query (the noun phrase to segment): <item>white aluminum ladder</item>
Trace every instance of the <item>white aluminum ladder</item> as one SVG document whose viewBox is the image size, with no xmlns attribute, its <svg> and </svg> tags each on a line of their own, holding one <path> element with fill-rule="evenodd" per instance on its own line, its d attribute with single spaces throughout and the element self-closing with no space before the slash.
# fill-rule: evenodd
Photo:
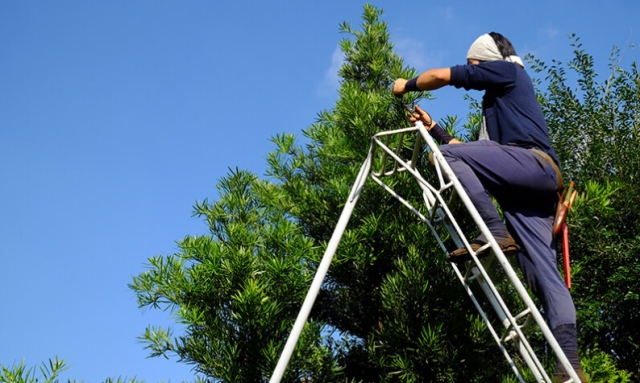
<svg viewBox="0 0 640 383">
<path fill-rule="evenodd" d="M 413 127 L 374 134 L 368 155 L 362 166 L 336 226 L 282 354 L 271 377 L 270 383 L 279 383 L 290 359 L 356 203 L 367 178 L 371 178 L 418 216 L 431 229 L 443 252 L 443 256 L 449 252 L 436 228 L 443 226 L 457 248 L 465 247 L 469 250 L 472 260 L 460 265 L 451 262 L 453 269 L 519 381 L 526 382 L 511 354 L 517 353 L 531 371 L 537 382 L 553 383 L 523 333 L 535 323 L 558 359 L 570 376 L 566 383 L 579 383 L 579 379 L 525 288 L 483 221 L 436 145 L 421 123 L 417 122 Z M 459 199 L 479 229 L 488 240 L 488 244 L 475 252 L 470 249 L 469 242 L 454 217 L 448 205 L 454 197 Z M 407 171 L 414 177 L 421 189 L 426 211 L 417 208 L 383 182 L 383 178 L 393 176 Z M 506 305 L 487 271 L 501 267 L 505 277 L 518 295 L 524 308 L 514 315 Z M 426 155 L 424 142 L 431 153 L 437 178 L 437 185 L 430 184 L 416 168 L 419 155 Z M 471 289 L 474 282 L 478 285 L 493 309 L 502 327 L 496 330 Z M 410 147 L 411 143 L 413 147 L 412 159 L 406 160 L 400 157 L 402 148 Z M 479 260 L 475 255 L 488 247 L 492 250 L 489 257 Z M 373 166 L 380 167 L 372 171 Z"/>
</svg>

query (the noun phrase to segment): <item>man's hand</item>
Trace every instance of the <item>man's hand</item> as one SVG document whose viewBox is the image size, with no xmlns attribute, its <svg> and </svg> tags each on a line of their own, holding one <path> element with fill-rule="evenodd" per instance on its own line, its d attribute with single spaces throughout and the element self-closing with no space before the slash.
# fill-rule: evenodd
<svg viewBox="0 0 640 383">
<path fill-rule="evenodd" d="M 417 105 L 416 104 L 415 109 L 417 113 L 411 116 L 409 116 L 410 122 L 414 123 L 419 120 L 421 121 L 427 130 L 430 130 L 435 123 L 434 122 L 431 117 L 427 112 L 423 110 Z"/>
<path fill-rule="evenodd" d="M 417 121 L 421 121 L 424 126 L 431 136 L 435 139 L 440 143 L 445 144 L 458 144 L 462 142 L 450 136 L 442 127 L 438 126 L 429 114 L 418 106 L 416 104 L 415 109 L 416 113 L 407 113 L 411 122 L 414 123 Z M 430 161 L 433 165 L 433 161 L 430 155 Z"/>
<path fill-rule="evenodd" d="M 406 93 L 405 88 L 405 86 L 408 80 L 400 78 L 394 82 L 392 89 L 393 94 L 397 97 L 401 97 Z"/>
</svg>

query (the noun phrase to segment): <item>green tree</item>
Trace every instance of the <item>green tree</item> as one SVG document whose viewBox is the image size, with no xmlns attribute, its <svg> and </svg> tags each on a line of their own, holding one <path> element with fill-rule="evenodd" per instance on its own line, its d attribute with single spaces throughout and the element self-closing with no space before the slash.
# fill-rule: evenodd
<svg viewBox="0 0 640 383">
<path fill-rule="evenodd" d="M 385 23 L 380 20 L 382 11 L 366 5 L 360 30 L 344 23 L 339 28 L 351 37 L 341 42 L 345 62 L 340 72 L 342 79 L 338 101 L 332 110 L 320 112 L 317 122 L 303 132 L 309 143 L 300 146 L 293 135 L 283 134 L 272 138 L 277 148 L 269 157 L 269 180 L 261 180 L 245 171 L 233 171 L 219 182 L 220 201 L 196 203 L 195 215 L 206 218 L 211 233 L 204 236 L 188 236 L 179 243 L 180 251 L 174 255 L 150 258 L 150 269 L 136 277 L 131 284 L 141 306 L 172 309 L 185 332 L 177 336 L 169 329 L 149 327 L 143 336 L 152 356 L 176 354 L 182 361 L 195 364 L 196 370 L 221 382 L 266 382 L 275 366 L 321 256 L 367 152 L 371 136 L 380 131 L 407 126 L 405 112 L 389 91 L 393 79 L 417 75 L 394 54 Z M 457 381 L 469 371 L 480 378 L 506 370 L 506 364 L 486 363 L 484 358 L 497 355 L 498 350 L 482 331 L 460 286 L 429 232 L 387 192 L 370 186 L 363 192 L 313 311 L 284 378 L 287 382 L 384 381 Z M 410 178 L 393 179 L 393 186 L 418 199 L 422 192 Z M 484 357 L 467 358 L 475 353 Z"/>
<path fill-rule="evenodd" d="M 344 56 L 338 100 L 333 109 L 320 112 L 316 122 L 303 132 L 305 145 L 297 144 L 295 135 L 283 134 L 272 138 L 276 148 L 269 156 L 269 179 L 263 180 L 246 171 L 233 170 L 219 182 L 220 200 L 196 203 L 194 215 L 205 218 L 211 233 L 201 236 L 188 236 L 179 242 L 178 254 L 150 258 L 148 270 L 135 277 L 129 286 L 136 292 L 140 306 L 172 310 L 182 328 L 181 332 L 150 326 L 142 337 L 152 356 L 173 354 L 213 380 L 223 382 L 264 382 L 271 375 L 334 227 L 369 148 L 370 137 L 380 131 L 407 126 L 405 111 L 389 91 L 392 81 L 399 77 L 410 78 L 418 74 L 394 54 L 385 23 L 381 21 L 381 11 L 367 4 L 359 30 L 344 22 L 339 29 L 349 36 L 340 43 Z M 458 382 L 513 381 L 512 373 L 427 228 L 383 189 L 372 185 L 365 187 L 283 380 L 287 382 Z M 604 311 L 590 305 L 603 298 L 595 290 L 586 295 L 582 287 L 597 285 L 582 274 L 588 258 L 577 244 L 574 268 L 578 307 L 590 310 L 590 326 L 602 325 Z M 539 94 L 556 140 L 561 129 L 569 130 L 550 107 L 572 110 L 572 98 L 554 100 L 549 91 Z M 595 228 L 589 218 L 587 193 L 579 198 L 572 221 L 572 235 L 587 238 Z M 410 176 L 399 176 L 387 181 L 411 200 L 420 200 L 421 191 Z M 593 372 L 606 361 L 602 376 L 612 376 L 611 358 L 594 347 L 591 362 Z M 589 164 L 564 164 L 582 191 L 587 189 L 581 177 Z M 615 269 L 616 264 L 599 267 L 607 278 L 632 277 Z M 625 342 L 622 338 L 604 343 L 605 333 L 597 345 L 602 350 L 610 350 L 611 342 Z M 471 115 L 467 135 L 473 137 L 478 115 Z M 416 102 L 430 94 L 407 95 L 404 102 Z M 600 199 L 603 208 L 615 209 L 609 196 Z M 458 119 L 450 116 L 444 125 L 453 131 Z M 618 220 L 628 217 L 627 225 L 637 225 L 637 221 L 615 211 Z M 584 345 L 588 330 L 583 329 L 587 322 L 580 321 Z M 569 151 L 560 150 L 563 163 L 569 160 Z M 421 168 L 428 168 L 427 158 L 419 158 Z M 545 355 L 543 342 L 534 345 Z M 590 248 L 594 243 L 585 240 L 583 245 Z M 617 354 L 613 356 L 616 363 L 623 360 Z M 611 217 L 610 228 L 618 221 Z M 637 279 L 617 283 L 637 283 Z M 606 325 L 616 325 L 613 317 Z M 603 239 L 602 246 L 612 245 Z M 544 71 L 544 63 L 536 63 Z"/>
<path fill-rule="evenodd" d="M 600 83 L 594 67 L 594 58 L 585 52 L 576 36 L 572 36 L 573 58 L 566 64 L 554 60 L 550 65 L 530 57 L 534 69 L 544 75 L 545 90 L 538 93 L 548 122 L 553 142 L 564 168 L 565 178 L 574 181 L 581 192 L 569 217 L 573 278 L 573 295 L 577 305 L 580 340 L 583 350 L 604 350 L 618 367 L 633 372 L 635 381 L 640 381 L 640 339 L 637 329 L 640 325 L 640 261 L 637 256 L 640 252 L 640 182 L 640 79 L 637 62 L 633 62 L 628 70 L 620 67 L 622 52 L 614 47 L 609 63 L 610 75 Z"/>
</svg>

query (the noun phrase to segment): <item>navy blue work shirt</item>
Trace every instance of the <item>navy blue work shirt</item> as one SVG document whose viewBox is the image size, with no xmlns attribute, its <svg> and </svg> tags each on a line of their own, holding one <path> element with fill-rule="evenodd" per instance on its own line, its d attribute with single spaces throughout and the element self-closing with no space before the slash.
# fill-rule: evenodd
<svg viewBox="0 0 640 383">
<path fill-rule="evenodd" d="M 472 89 L 485 91 L 483 98 L 483 113 L 485 117 L 487 130 L 490 139 L 504 145 L 514 145 L 529 148 L 536 148 L 548 153 L 559 166 L 559 161 L 556 153 L 551 144 L 545 119 L 536 97 L 531 78 L 523 68 L 516 64 L 505 61 L 481 62 L 477 65 L 460 65 L 451 67 L 451 74 L 450 85 L 468 90 Z"/>
</svg>

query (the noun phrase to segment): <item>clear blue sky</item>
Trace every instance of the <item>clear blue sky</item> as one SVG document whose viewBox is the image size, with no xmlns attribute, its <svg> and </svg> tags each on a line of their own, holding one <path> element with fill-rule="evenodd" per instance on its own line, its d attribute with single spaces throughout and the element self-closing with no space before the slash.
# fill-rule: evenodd
<svg viewBox="0 0 640 383">
<path fill-rule="evenodd" d="M 216 183 L 230 168 L 248 169 L 263 177 L 267 153 L 274 148 L 268 139 L 280 132 L 298 133 L 313 123 L 318 112 L 332 107 L 336 99 L 337 80 L 339 25 L 343 20 L 359 26 L 364 2 L 339 0 L 307 1 L 64 1 L 0 1 L 0 252 L 0 364 L 11 365 L 24 359 L 29 366 L 59 355 L 72 366 L 62 377 L 101 383 L 106 377 L 135 376 L 148 382 L 193 380 L 192 367 L 160 358 L 150 359 L 136 339 L 148 324 L 170 325 L 169 313 L 138 310 L 133 293 L 126 287 L 132 276 L 144 271 L 147 257 L 177 252 L 176 239 L 208 231 L 203 221 L 190 217 L 195 200 L 217 199 Z M 640 1 L 506 1 L 444 2 L 385 0 L 372 3 L 384 10 L 392 40 L 403 57 L 418 70 L 463 63 L 468 47 L 478 35 L 496 30 L 511 39 L 521 57 L 530 52 L 545 61 L 570 59 L 569 33 L 578 33 L 588 53 L 594 54 L 600 75 L 604 78 L 611 49 L 640 42 Z M 422 105 L 436 117 L 448 114 L 467 115 L 462 90 L 444 89 L 434 94 L 440 98 Z M 638 51 L 626 48 L 624 62 L 638 59 Z"/>
</svg>

